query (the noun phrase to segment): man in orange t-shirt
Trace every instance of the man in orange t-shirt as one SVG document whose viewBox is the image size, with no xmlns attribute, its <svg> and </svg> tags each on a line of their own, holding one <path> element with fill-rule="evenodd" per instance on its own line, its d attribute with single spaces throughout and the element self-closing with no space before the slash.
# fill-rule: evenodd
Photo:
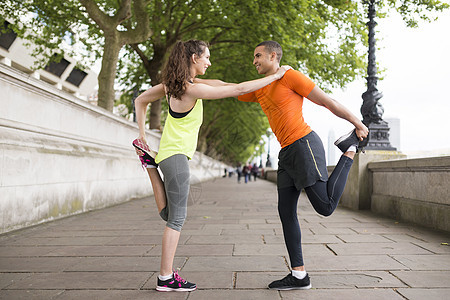
<svg viewBox="0 0 450 300">
<path fill-rule="evenodd" d="M 357 150 L 358 144 L 368 135 L 368 129 L 360 120 L 341 104 L 332 99 L 301 72 L 289 69 L 282 78 L 254 92 L 239 96 L 239 101 L 252 102 L 258 102 L 267 116 L 272 130 L 280 143 L 282 148 L 279 154 L 279 164 L 277 173 L 278 209 L 283 229 L 284 236 L 291 263 L 292 273 L 280 280 L 275 281 L 269 284 L 269 288 L 278 290 L 297 289 L 307 289 L 311 287 L 309 276 L 306 272 L 304 266 L 301 245 L 301 232 L 297 217 L 297 204 L 301 190 L 305 189 L 308 197 L 315 210 L 321 215 L 328 216 L 334 211 L 343 192 L 350 168 Z M 333 172 L 328 180 L 324 148 L 319 136 L 307 125 L 303 118 L 302 107 L 304 98 L 329 109 L 333 114 L 350 122 L 355 126 L 354 130 L 336 141 L 336 145 L 343 153 Z M 277 42 L 267 41 L 259 44 L 255 49 L 253 62 L 259 74 L 270 75 L 278 70 L 282 54 L 281 46 Z"/>
<path fill-rule="evenodd" d="M 275 281 L 269 284 L 269 288 L 278 290 L 301 289 L 311 288 L 310 279 L 304 268 L 301 244 L 301 232 L 297 217 L 297 204 L 300 193 L 303 188 L 315 210 L 321 215 L 328 216 L 334 211 L 343 192 L 347 179 L 359 142 L 368 135 L 368 129 L 360 120 L 341 104 L 332 99 L 303 74 L 294 70 L 288 70 L 282 78 L 254 92 L 239 96 L 239 101 L 252 102 L 258 102 L 267 116 L 271 127 L 281 145 L 277 175 L 278 209 L 282 224 L 285 241 L 291 263 L 292 273 L 280 280 Z M 334 144 L 344 153 L 333 171 L 328 180 L 324 147 L 319 137 L 305 122 L 303 117 L 302 108 L 304 98 L 329 109 L 333 114 L 350 122 L 356 127 L 353 131 L 337 140 Z M 279 64 L 282 56 L 282 47 L 275 41 L 265 41 L 256 46 L 254 53 L 254 64 L 259 74 L 267 76 L 275 73 L 280 68 Z M 218 80 L 200 79 L 196 78 L 193 83 L 201 83 L 213 86 L 232 85 Z"/>
</svg>

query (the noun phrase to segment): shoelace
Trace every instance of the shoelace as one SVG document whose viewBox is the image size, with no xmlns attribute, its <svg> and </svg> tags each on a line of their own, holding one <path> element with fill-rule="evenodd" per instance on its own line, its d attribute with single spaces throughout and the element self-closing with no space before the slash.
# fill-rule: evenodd
<svg viewBox="0 0 450 300">
<path fill-rule="evenodd" d="M 174 279 L 178 282 L 186 283 L 186 281 L 182 278 L 179 276 L 178 271 L 175 271 L 174 274 Z"/>
</svg>

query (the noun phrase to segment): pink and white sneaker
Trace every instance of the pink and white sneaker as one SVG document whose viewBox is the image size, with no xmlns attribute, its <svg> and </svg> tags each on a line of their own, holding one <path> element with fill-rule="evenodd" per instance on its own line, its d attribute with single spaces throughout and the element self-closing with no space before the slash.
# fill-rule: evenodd
<svg viewBox="0 0 450 300">
<path fill-rule="evenodd" d="M 155 158 L 157 154 L 158 153 L 150 149 L 148 145 L 141 140 L 139 139 L 135 139 L 132 143 L 132 144 L 136 149 L 141 150 L 144 154 L 143 156 L 139 156 L 139 158 L 144 168 L 157 168 L 158 164 L 155 162 Z"/>
<path fill-rule="evenodd" d="M 192 291 L 196 289 L 196 284 L 192 283 L 191 283 L 183 279 L 178 275 L 178 271 L 177 271 L 173 273 L 172 278 L 164 281 L 160 280 L 158 276 L 156 290 L 159 291 L 167 292 L 172 291 L 180 291 L 184 292 L 188 291 Z"/>
</svg>

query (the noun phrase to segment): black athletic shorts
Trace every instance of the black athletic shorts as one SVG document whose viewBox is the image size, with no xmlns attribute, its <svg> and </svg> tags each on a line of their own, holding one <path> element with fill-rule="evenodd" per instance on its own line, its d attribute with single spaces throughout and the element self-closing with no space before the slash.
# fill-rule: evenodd
<svg viewBox="0 0 450 300">
<path fill-rule="evenodd" d="M 298 191 L 306 187 L 314 185 L 318 181 L 328 181 L 328 174 L 326 165 L 325 152 L 321 139 L 313 130 L 311 133 L 289 145 L 281 149 L 279 153 L 279 158 L 277 176 L 277 188 L 280 189 L 295 186 Z"/>
</svg>

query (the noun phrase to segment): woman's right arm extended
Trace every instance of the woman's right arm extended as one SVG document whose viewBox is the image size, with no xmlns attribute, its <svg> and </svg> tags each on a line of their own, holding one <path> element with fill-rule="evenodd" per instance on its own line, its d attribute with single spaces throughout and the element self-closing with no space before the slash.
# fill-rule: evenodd
<svg viewBox="0 0 450 300">
<path fill-rule="evenodd" d="M 189 96 L 194 98 L 209 99 L 218 99 L 230 97 L 235 97 L 252 92 L 261 88 L 282 77 L 286 71 L 293 68 L 286 66 L 282 66 L 275 74 L 267 76 L 263 78 L 231 85 L 224 84 L 224 85 L 213 86 L 206 84 L 201 83 L 197 83 L 189 87 L 189 88 L 186 92 Z"/>
<path fill-rule="evenodd" d="M 163 97 L 165 93 L 164 92 L 164 88 L 162 84 L 159 84 L 149 89 L 140 95 L 135 99 L 135 106 L 137 122 L 139 127 L 139 138 L 146 140 L 145 139 L 145 123 L 146 111 L 148 104 L 157 100 Z"/>
</svg>

